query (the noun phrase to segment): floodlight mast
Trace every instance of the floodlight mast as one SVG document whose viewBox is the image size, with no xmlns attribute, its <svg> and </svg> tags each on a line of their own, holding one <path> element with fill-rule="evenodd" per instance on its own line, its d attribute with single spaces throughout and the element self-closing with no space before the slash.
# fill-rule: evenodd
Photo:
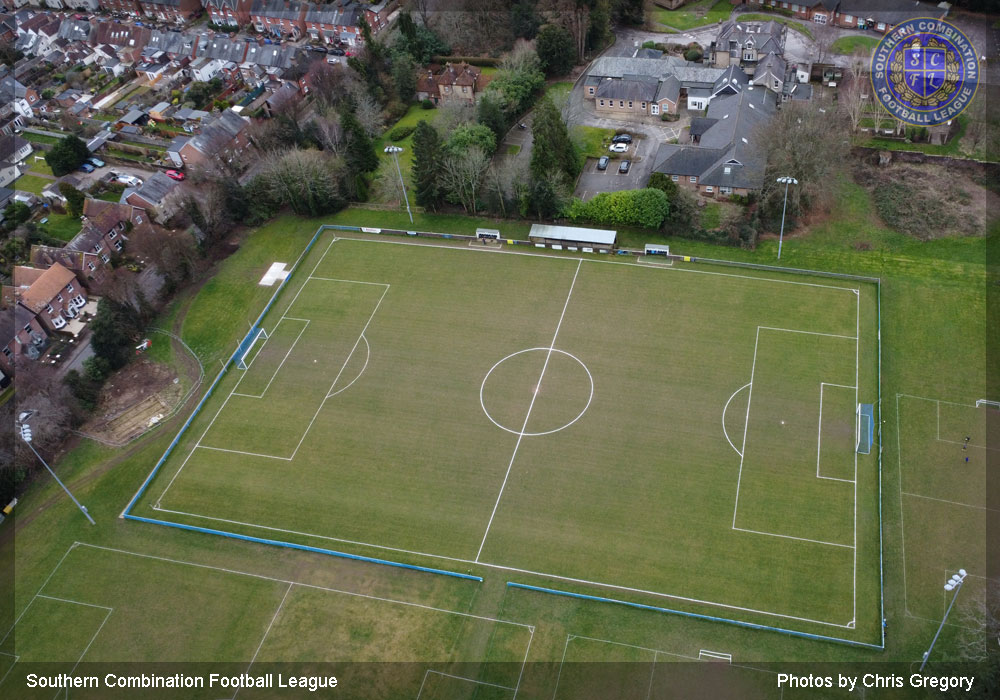
<svg viewBox="0 0 1000 700">
<path fill-rule="evenodd" d="M 385 147 L 384 152 L 393 156 L 396 165 L 405 202 L 411 225 L 413 224 L 413 218 L 409 203 L 404 181 L 402 177 L 398 158 L 398 154 L 403 152 L 404 148 L 394 145 L 389 145 Z"/>
<path fill-rule="evenodd" d="M 785 220 L 785 214 L 787 207 L 787 197 L 789 185 L 796 185 L 799 183 L 796 179 L 789 176 L 784 176 L 777 178 L 777 182 L 785 185 L 784 201 L 782 215 L 781 226 L 779 236 L 778 260 L 780 260 L 783 237 L 783 232 Z"/>
<path fill-rule="evenodd" d="M 23 441 L 48 471 L 54 479 L 85 516 L 92 526 L 96 524 L 85 507 L 78 501 L 36 450 L 31 443 L 32 435 L 30 427 L 27 423 L 21 422 L 19 426 L 19 432 Z M 30 416 L 32 412 L 25 412 Z"/>
<path fill-rule="evenodd" d="M 954 594 L 936 633 L 933 638 L 927 651 L 924 652 L 921 665 L 919 670 L 922 672 L 927 662 L 935 644 L 945 624 L 949 614 L 956 600 L 967 573 L 965 569 L 959 569 L 958 573 L 953 575 L 944 585 L 944 590 L 948 592 L 954 590 Z"/>
</svg>

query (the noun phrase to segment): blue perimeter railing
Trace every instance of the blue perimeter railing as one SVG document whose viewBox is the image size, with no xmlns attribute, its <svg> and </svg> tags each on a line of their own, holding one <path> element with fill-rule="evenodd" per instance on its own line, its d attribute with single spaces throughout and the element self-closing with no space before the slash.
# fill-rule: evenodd
<svg viewBox="0 0 1000 700">
<path fill-rule="evenodd" d="M 159 460 L 121 514 L 120 518 L 247 541 L 324 554 L 331 556 L 481 582 L 483 577 L 309 546 L 132 515 L 131 511 L 202 408 L 237 356 L 249 336 L 254 333 L 321 234 L 327 230 L 334 230 L 369 233 L 363 227 L 331 224 L 320 226 L 252 326 L 251 330 L 233 353 Z M 688 262 L 715 264 L 776 272 L 797 273 L 875 283 L 877 293 L 878 423 L 879 560 L 880 618 L 885 621 L 884 583 L 883 478 L 883 447 L 881 378 L 882 356 L 881 327 L 881 278 L 813 270 L 696 257 L 690 256 Z M 881 636 L 878 645 L 713 616 L 512 582 L 508 582 L 507 586 L 579 599 L 616 604 L 698 619 L 720 622 L 751 629 L 766 630 L 819 641 L 826 641 L 882 651 L 885 646 L 885 624 L 880 624 Z M 395 230 L 379 230 L 390 234 L 429 235 L 440 238 L 474 239 L 474 236 Z M 679 255 L 671 255 L 676 259 L 684 258 Z"/>
<path fill-rule="evenodd" d="M 293 543 L 263 538 L 220 530 L 133 515 L 131 510 L 144 493 L 191 424 L 238 356 L 250 337 L 255 334 L 263 319 L 270 310 L 284 288 L 313 247 L 319 236 L 328 229 L 360 231 L 360 227 L 352 227 L 333 225 L 321 225 L 291 268 L 288 275 L 283 279 L 247 334 L 227 361 L 193 411 L 121 514 L 122 519 L 159 525 L 246 541 L 323 554 L 346 559 L 384 565 L 421 572 L 437 574 L 461 579 L 482 582 L 482 577 L 473 575 L 393 561 Z"/>
</svg>

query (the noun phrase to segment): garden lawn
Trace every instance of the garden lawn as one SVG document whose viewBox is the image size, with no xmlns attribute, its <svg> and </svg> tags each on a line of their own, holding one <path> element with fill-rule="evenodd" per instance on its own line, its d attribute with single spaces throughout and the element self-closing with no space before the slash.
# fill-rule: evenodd
<svg viewBox="0 0 1000 700">
<path fill-rule="evenodd" d="M 868 52 L 875 48 L 878 44 L 878 40 L 872 37 L 864 36 L 856 36 L 850 35 L 840 37 L 833 42 L 830 47 L 832 52 L 841 55 L 852 55 L 857 49 L 862 49 Z"/>
<path fill-rule="evenodd" d="M 787 18 L 776 15 L 755 13 L 739 14 L 740 21 L 765 21 L 772 20 L 781 23 L 811 39 L 814 37 L 806 25 Z"/>
<path fill-rule="evenodd" d="M 653 11 L 653 18 L 659 23 L 680 30 L 686 30 L 698 27 L 717 23 L 718 21 L 728 19 L 733 9 L 729 0 L 700 0 L 688 4 L 676 10 L 668 10 L 656 7 Z"/>
<path fill-rule="evenodd" d="M 79 232 L 81 228 L 81 223 L 79 218 L 61 214 L 49 214 L 47 223 L 38 227 L 50 236 L 66 242 L 72 240 Z"/>
<path fill-rule="evenodd" d="M 32 193 L 41 197 L 42 189 L 54 181 L 54 180 L 33 175 L 23 175 L 14 182 L 14 189 Z"/>
<path fill-rule="evenodd" d="M 589 158 L 598 158 L 607 154 L 608 148 L 615 134 L 615 130 L 586 126 L 575 126 L 571 132 L 571 139 L 583 156 Z"/>
<path fill-rule="evenodd" d="M 60 137 L 45 135 L 25 131 L 20 134 L 22 138 L 30 142 L 35 143 L 54 145 L 60 141 Z"/>
</svg>

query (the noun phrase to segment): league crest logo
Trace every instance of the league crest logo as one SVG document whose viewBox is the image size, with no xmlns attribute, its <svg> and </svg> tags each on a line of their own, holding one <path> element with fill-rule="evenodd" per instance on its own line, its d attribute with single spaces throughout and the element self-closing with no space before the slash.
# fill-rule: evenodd
<svg viewBox="0 0 1000 700">
<path fill-rule="evenodd" d="M 945 21 L 927 18 L 910 20 L 895 27 L 881 40 L 872 57 L 871 78 L 875 95 L 885 109 L 902 122 L 919 126 L 930 126 L 946 122 L 958 116 L 971 102 L 978 86 L 979 72 L 978 56 L 973 46 L 960 30 Z"/>
</svg>

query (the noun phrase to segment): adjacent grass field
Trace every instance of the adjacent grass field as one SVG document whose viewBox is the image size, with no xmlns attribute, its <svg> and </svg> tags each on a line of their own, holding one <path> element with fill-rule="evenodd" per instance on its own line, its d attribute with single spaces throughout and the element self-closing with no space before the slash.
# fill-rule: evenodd
<svg viewBox="0 0 1000 700">
<path fill-rule="evenodd" d="M 878 44 L 879 40 L 873 37 L 865 36 L 842 36 L 837 39 L 831 44 L 830 48 L 833 53 L 844 55 L 852 55 L 859 49 L 869 52 L 875 48 Z"/>
<path fill-rule="evenodd" d="M 723 21 L 729 18 L 733 8 L 729 0 L 699 0 L 691 2 L 676 10 L 669 10 L 654 6 L 653 11 L 653 17 L 656 22 L 680 30 L 686 30 Z"/>
<path fill-rule="evenodd" d="M 228 373 L 134 511 L 140 515 L 446 568 L 470 564 L 560 578 L 564 586 L 590 582 L 608 596 L 653 595 L 667 602 L 740 619 L 873 638 L 878 620 L 856 614 L 860 601 L 869 609 L 877 602 L 877 529 L 856 519 L 858 504 L 870 501 L 876 476 L 874 455 L 855 460 L 853 440 L 856 402 L 876 400 L 873 289 L 824 279 L 761 276 L 740 271 L 655 267 L 331 238 L 322 236 L 262 325 L 269 333 L 246 355 L 249 368 Z M 613 299 L 658 300 L 618 306 Z M 735 565 L 734 552 L 755 552 Z M 239 282 L 252 289 L 254 273 Z"/>
</svg>

